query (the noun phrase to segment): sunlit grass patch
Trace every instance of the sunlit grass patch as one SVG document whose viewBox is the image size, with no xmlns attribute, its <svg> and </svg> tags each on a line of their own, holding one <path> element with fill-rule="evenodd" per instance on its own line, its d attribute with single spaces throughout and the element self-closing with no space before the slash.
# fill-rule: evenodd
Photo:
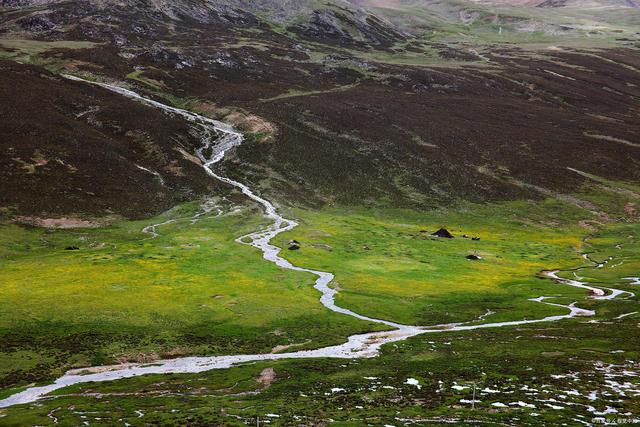
<svg viewBox="0 0 640 427">
<path fill-rule="evenodd" d="M 146 221 L 123 222 L 103 229 L 50 230 L 3 225 L 0 236 L 2 279 L 0 286 L 3 297 L 0 303 L 0 332 L 3 344 L 0 354 L 0 367 L 6 384 L 12 384 L 11 376 L 19 369 L 36 378 L 48 377 L 54 370 L 59 374 L 59 368 L 110 363 L 119 360 L 151 360 L 176 354 L 221 354 L 252 352 L 268 352 L 277 345 L 305 342 L 304 349 L 342 342 L 349 334 L 373 330 L 380 327 L 331 312 L 319 304 L 319 294 L 313 287 L 315 277 L 311 274 L 286 271 L 262 259 L 262 254 L 253 248 L 234 242 L 237 237 L 266 225 L 263 217 L 247 211 L 241 214 L 205 217 L 194 223 L 190 220 L 198 208 L 194 203 L 176 208 L 158 218 Z M 177 221 L 157 228 L 158 238 L 141 232 L 142 227 L 172 218 Z M 29 366 L 23 364 L 17 352 L 35 351 L 37 360 Z"/>
<path fill-rule="evenodd" d="M 559 287 L 535 276 L 542 270 L 560 268 L 580 263 L 579 252 L 584 244 L 581 238 L 587 233 L 577 225 L 579 214 L 572 208 L 551 200 L 537 206 L 523 202 L 500 205 L 470 206 L 454 210 L 424 213 L 385 210 L 327 209 L 319 212 L 303 211 L 294 212 L 302 221 L 300 228 L 278 238 L 282 246 L 289 238 L 303 242 L 302 250 L 285 253 L 294 263 L 335 272 L 340 304 L 365 314 L 411 324 L 429 324 L 450 321 L 469 321 L 490 309 L 497 312 L 496 318 L 510 319 L 557 314 L 563 310 L 531 302 L 527 299 L 545 295 L 580 295 L 580 291 Z M 439 238 L 430 235 L 444 225 L 457 237 L 453 239 Z M 479 255 L 483 260 L 471 262 L 466 255 Z M 563 227 L 558 227 L 558 221 L 564 221 Z"/>
</svg>

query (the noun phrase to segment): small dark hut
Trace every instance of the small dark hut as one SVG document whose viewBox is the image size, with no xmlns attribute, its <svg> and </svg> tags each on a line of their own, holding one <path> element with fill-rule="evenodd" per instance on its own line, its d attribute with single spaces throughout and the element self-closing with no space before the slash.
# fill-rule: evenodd
<svg viewBox="0 0 640 427">
<path fill-rule="evenodd" d="M 299 250 L 301 246 L 300 242 L 299 242 L 296 240 L 290 240 L 288 244 L 288 249 L 291 250 Z"/>
<path fill-rule="evenodd" d="M 454 237 L 448 230 L 444 228 L 440 228 L 440 229 L 431 235 L 442 238 L 446 238 L 450 239 Z"/>
</svg>

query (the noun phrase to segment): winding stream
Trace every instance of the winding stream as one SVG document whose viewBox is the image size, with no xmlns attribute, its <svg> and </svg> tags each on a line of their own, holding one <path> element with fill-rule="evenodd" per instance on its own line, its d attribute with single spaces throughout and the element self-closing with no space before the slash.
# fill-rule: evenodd
<svg viewBox="0 0 640 427">
<path fill-rule="evenodd" d="M 567 314 L 535 319 L 489 323 L 470 322 L 427 326 L 411 326 L 365 316 L 336 305 L 335 298 L 337 291 L 329 286 L 335 276 L 331 273 L 296 266 L 280 256 L 281 248 L 272 245 L 270 241 L 279 234 L 293 229 L 298 225 L 295 221 L 282 217 L 271 202 L 257 195 L 247 185 L 217 174 L 213 167 L 224 158 L 225 152 L 243 143 L 243 136 L 227 124 L 184 110 L 168 106 L 140 95 L 127 89 L 103 83 L 91 82 L 72 76 L 64 76 L 69 79 L 94 84 L 127 97 L 185 119 L 197 126 L 201 133 L 202 147 L 196 151 L 207 174 L 214 178 L 237 188 L 249 198 L 262 206 L 266 217 L 274 222 L 266 229 L 238 238 L 237 243 L 250 245 L 262 251 L 264 259 L 284 269 L 310 273 L 317 276 L 314 287 L 321 293 L 320 302 L 329 310 L 363 320 L 385 325 L 393 330 L 353 335 L 343 344 L 316 349 L 285 353 L 196 357 L 187 357 L 156 361 L 150 364 L 135 363 L 71 370 L 49 385 L 28 388 L 0 401 L 0 408 L 37 401 L 49 393 L 68 386 L 82 383 L 110 381 L 150 374 L 183 373 L 195 373 L 216 369 L 226 369 L 241 363 L 269 360 L 315 358 L 342 358 L 347 359 L 376 357 L 382 345 L 403 340 L 420 334 L 448 332 L 521 325 L 562 320 L 578 316 L 593 316 L 596 312 L 575 307 L 575 303 L 566 306 L 546 301 L 550 298 L 542 296 L 532 301 L 568 309 Z M 545 272 L 546 276 L 561 284 L 589 289 L 594 298 L 611 299 L 625 292 L 613 289 L 609 295 L 599 288 L 594 288 L 576 280 L 563 279 L 557 276 L 557 271 Z M 145 227 L 144 232 L 157 237 L 157 227 L 172 221 L 165 222 Z"/>
</svg>

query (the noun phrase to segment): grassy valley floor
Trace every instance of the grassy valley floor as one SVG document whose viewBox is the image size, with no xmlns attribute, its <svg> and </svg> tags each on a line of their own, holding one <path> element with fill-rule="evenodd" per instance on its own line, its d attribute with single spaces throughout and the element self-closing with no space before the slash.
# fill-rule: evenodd
<svg viewBox="0 0 640 427">
<path fill-rule="evenodd" d="M 54 393 L 65 396 L 0 411 L 1 425 L 47 424 L 55 418 L 64 426 L 89 421 L 91 425 L 136 424 L 207 424 L 242 425 L 259 417 L 273 425 L 323 425 L 333 418 L 340 425 L 392 425 L 440 417 L 530 423 L 585 419 L 592 416 L 637 413 L 637 355 L 638 299 L 623 295 L 612 301 L 591 300 L 585 290 L 558 284 L 538 276 L 543 269 L 562 269 L 561 277 L 580 277 L 591 284 L 637 292 L 638 286 L 626 278 L 640 275 L 640 226 L 631 220 L 628 196 L 606 200 L 612 209 L 606 218 L 593 212 L 556 200 L 471 205 L 431 212 L 386 209 L 330 208 L 287 212 L 301 222 L 299 228 L 278 237 L 274 243 L 286 248 L 289 239 L 299 240 L 302 249 L 283 253 L 295 264 L 336 273 L 337 303 L 362 314 L 409 324 L 429 325 L 474 320 L 489 322 L 538 318 L 567 313 L 565 309 L 528 301 L 541 295 L 597 311 L 597 316 L 536 325 L 422 335 L 385 348 L 381 357 L 369 360 L 312 360 L 264 362 L 196 375 L 166 375 L 75 386 Z M 201 216 L 198 203 L 182 205 L 153 220 L 120 223 L 110 228 L 55 230 L 4 225 L 0 252 L 3 275 L 0 370 L 5 397 L 32 382 L 46 383 L 70 368 L 130 361 L 144 362 L 193 354 L 231 354 L 299 350 L 343 342 L 348 335 L 381 327 L 334 313 L 320 305 L 311 275 L 282 270 L 263 260 L 259 251 L 234 241 L 237 237 L 266 225 L 255 207 L 235 206 L 227 200 L 209 201 L 210 212 Z M 453 240 L 433 237 L 431 233 L 444 225 L 456 236 Z M 478 390 L 475 410 L 469 405 L 473 382 Z M 478 262 L 466 259 L 469 254 L 483 257 Z M 173 221 L 142 232 L 143 227 Z"/>
<path fill-rule="evenodd" d="M 271 351 L 278 346 L 295 345 L 300 349 L 342 342 L 346 335 L 379 329 L 376 325 L 332 313 L 319 305 L 311 274 L 285 272 L 263 260 L 259 252 L 235 242 L 237 236 L 266 225 L 256 211 L 245 208 L 193 220 L 199 208 L 193 204 L 179 207 L 152 221 L 124 222 L 108 229 L 48 230 L 5 225 L 2 231 L 2 285 L 0 374 L 4 387 L 55 378 L 68 368 L 128 361 L 146 361 L 189 354 L 221 354 Z M 156 228 L 157 237 L 140 232 L 146 225 L 176 220 Z"/>
<path fill-rule="evenodd" d="M 532 202 L 464 206 L 456 210 L 423 213 L 393 210 L 330 209 L 317 212 L 295 212 L 306 221 L 299 228 L 281 237 L 277 245 L 284 246 L 290 238 L 301 241 L 303 248 L 288 255 L 293 263 L 336 272 L 340 304 L 370 316 L 391 319 L 400 323 L 425 325 L 465 321 L 481 316 L 488 310 L 496 311 L 491 320 L 513 320 L 554 314 L 562 310 L 530 302 L 526 299 L 558 292 L 557 285 L 536 277 L 541 270 L 568 267 L 580 262 L 579 254 L 584 245 L 582 240 L 585 230 L 569 224 L 582 213 L 552 200 L 540 203 Z M 431 236 L 440 227 L 446 227 L 456 238 L 450 239 Z M 563 294 L 579 296 L 581 292 L 563 288 Z M 481 256 L 481 261 L 467 260 L 468 255 Z M 566 225 L 560 231 L 558 221 L 564 221 Z"/>
</svg>

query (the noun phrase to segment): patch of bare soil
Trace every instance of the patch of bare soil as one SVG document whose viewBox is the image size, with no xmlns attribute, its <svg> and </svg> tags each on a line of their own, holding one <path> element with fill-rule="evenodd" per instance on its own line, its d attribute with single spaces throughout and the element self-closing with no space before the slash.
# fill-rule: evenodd
<svg viewBox="0 0 640 427">
<path fill-rule="evenodd" d="M 127 353 L 116 358 L 117 363 L 120 365 L 124 365 L 132 363 L 151 363 L 159 360 L 170 359 L 188 356 L 188 355 L 193 354 L 193 350 L 186 347 L 178 347 L 170 350 L 158 352 L 142 353 L 143 352 L 135 353 Z"/>
<path fill-rule="evenodd" d="M 133 363 L 150 363 L 161 359 L 160 354 L 155 352 L 149 353 L 141 353 L 131 353 L 125 354 L 116 358 L 117 364 L 122 365 Z"/>
<path fill-rule="evenodd" d="M 276 379 L 277 377 L 275 370 L 271 367 L 263 369 L 257 381 L 265 388 L 269 387 Z"/>
<path fill-rule="evenodd" d="M 238 128 L 246 132 L 255 133 L 265 133 L 274 134 L 278 131 L 276 125 L 262 118 L 252 114 L 246 114 L 239 112 L 233 112 L 226 116 L 225 115 L 225 120 L 231 123 Z"/>
<path fill-rule="evenodd" d="M 20 216 L 15 218 L 14 221 L 21 224 L 25 224 L 38 227 L 53 229 L 93 228 L 104 227 L 112 224 L 122 218 L 116 215 L 92 220 L 68 217 L 56 218 L 44 218 L 25 216 Z"/>
<path fill-rule="evenodd" d="M 181 154 L 185 160 L 187 160 L 199 166 L 203 165 L 202 164 L 201 160 L 196 156 L 193 154 L 187 152 L 181 147 L 176 147 L 175 150 Z"/>
<path fill-rule="evenodd" d="M 271 351 L 272 354 L 278 353 L 291 348 L 295 347 L 299 347 L 307 344 L 312 340 L 307 340 L 307 341 L 300 343 L 296 343 L 284 345 L 278 345 L 273 347 Z"/>
<path fill-rule="evenodd" d="M 598 223 L 600 222 L 589 220 L 583 220 L 579 221 L 579 226 L 583 228 L 592 232 L 597 230 L 597 226 L 602 224 Z"/>
</svg>

